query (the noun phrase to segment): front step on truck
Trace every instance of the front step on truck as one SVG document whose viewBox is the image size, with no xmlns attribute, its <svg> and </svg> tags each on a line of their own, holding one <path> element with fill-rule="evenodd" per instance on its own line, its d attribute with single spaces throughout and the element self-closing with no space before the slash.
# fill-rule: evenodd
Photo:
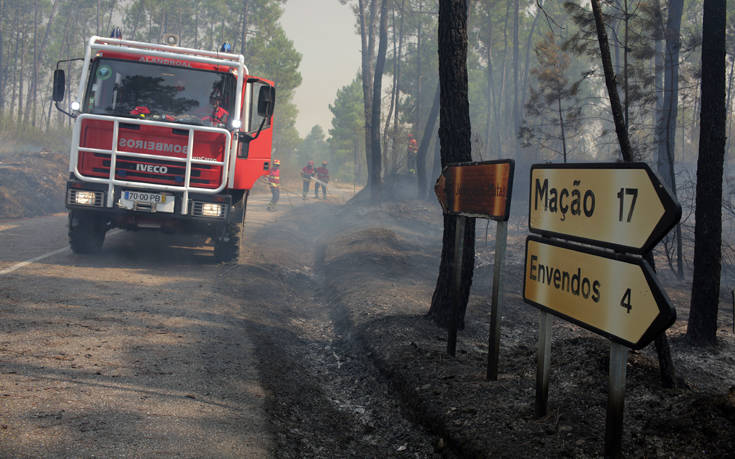
<svg viewBox="0 0 735 459">
<path fill-rule="evenodd" d="M 53 98 L 58 109 L 75 119 L 71 144 L 66 204 L 69 214 L 69 244 L 75 253 L 96 253 L 102 248 L 106 232 L 113 228 L 203 234 L 211 237 L 217 261 L 235 261 L 239 255 L 248 194 L 257 179 L 268 173 L 271 162 L 272 124 L 275 90 L 273 82 L 249 74 L 242 55 L 232 54 L 226 42 L 218 52 L 178 47 L 178 36 L 164 36 L 164 45 L 123 40 L 117 28 L 111 38 L 91 37 L 88 42 L 76 98 L 64 109 L 59 104 L 64 98 L 66 76 L 60 60 L 54 73 Z"/>
</svg>

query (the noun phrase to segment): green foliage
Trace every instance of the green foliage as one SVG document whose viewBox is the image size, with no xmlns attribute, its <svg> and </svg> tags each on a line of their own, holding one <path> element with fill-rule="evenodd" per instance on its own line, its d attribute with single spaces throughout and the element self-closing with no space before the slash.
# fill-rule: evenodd
<svg viewBox="0 0 735 459">
<path fill-rule="evenodd" d="M 38 90 L 29 100 L 37 100 L 35 127 L 44 129 L 67 125 L 68 121 L 52 110 L 50 124 L 47 111 L 51 76 L 58 60 L 83 56 L 88 38 L 93 35 L 108 36 L 113 25 L 121 27 L 123 38 L 158 43 L 163 32 L 179 34 L 182 46 L 215 50 L 225 41 L 232 43 L 234 52 L 241 52 L 243 21 L 247 24 L 245 53 L 245 61 L 251 74 L 274 81 L 277 89 L 274 135 L 274 152 L 281 155 L 291 153 L 300 140 L 294 126 L 297 110 L 292 102 L 293 90 L 302 83 L 298 69 L 301 57 L 279 23 L 286 0 L 247 0 L 247 16 L 244 15 L 243 0 L 193 0 L 183 2 L 176 0 L 38 0 L 39 8 L 36 45 L 38 51 L 42 51 L 40 62 Z M 27 113 L 26 100 L 33 72 L 31 61 L 34 54 L 34 2 L 6 1 L 0 3 L 0 39 L 0 112 L 10 117 L 18 117 L 19 104 L 23 104 L 23 111 Z M 67 72 L 67 87 L 71 92 L 68 99 L 76 99 L 76 90 L 81 66 L 77 63 L 66 63 L 61 65 Z M 48 23 L 50 27 L 45 48 L 40 48 Z M 22 97 L 17 96 L 22 84 L 23 90 Z M 57 6 L 52 17 L 52 3 Z M 30 119 L 26 114 L 23 123 Z"/>
<path fill-rule="evenodd" d="M 329 161 L 329 146 L 327 143 L 324 130 L 321 126 L 315 125 L 307 135 L 298 147 L 296 151 L 296 157 L 298 164 L 304 165 L 309 161 L 313 161 L 318 164 L 325 160 Z"/>
<path fill-rule="evenodd" d="M 333 115 L 332 126 L 329 130 L 329 137 L 328 142 L 332 155 L 332 165 L 333 175 L 344 180 L 352 180 L 356 174 L 358 179 L 362 177 L 365 149 L 364 137 L 365 133 L 365 125 L 363 105 L 363 96 L 360 76 L 358 74 L 353 81 L 348 85 L 338 89 L 334 103 L 328 107 Z"/>
<path fill-rule="evenodd" d="M 526 118 L 519 134 L 525 147 L 536 146 L 546 154 L 537 159 L 548 159 L 560 155 L 566 160 L 570 151 L 568 147 L 569 140 L 579 135 L 582 121 L 582 104 L 578 97 L 580 86 L 586 76 L 574 81 L 569 81 L 568 72 L 571 59 L 556 42 L 553 35 L 547 34 L 544 40 L 537 42 L 535 52 L 538 64 L 531 72 L 538 84 L 530 87 L 530 97 L 526 105 Z"/>
</svg>

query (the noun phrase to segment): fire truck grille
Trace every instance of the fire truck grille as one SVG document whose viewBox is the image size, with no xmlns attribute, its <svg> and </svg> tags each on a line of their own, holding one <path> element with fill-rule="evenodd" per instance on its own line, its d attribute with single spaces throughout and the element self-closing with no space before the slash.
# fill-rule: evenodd
<svg viewBox="0 0 735 459">
<path fill-rule="evenodd" d="M 116 167 L 116 178 L 122 180 L 156 183 L 178 186 L 184 186 L 186 169 L 184 164 L 180 162 L 149 159 L 135 159 L 118 156 Z M 215 187 L 219 185 L 219 173 L 213 173 L 212 168 L 218 167 L 205 164 L 192 164 L 190 183 L 195 186 L 210 187 Z M 109 155 L 101 154 L 95 154 L 95 156 L 103 158 L 102 167 L 94 168 L 94 172 L 109 174 L 110 162 Z"/>
</svg>

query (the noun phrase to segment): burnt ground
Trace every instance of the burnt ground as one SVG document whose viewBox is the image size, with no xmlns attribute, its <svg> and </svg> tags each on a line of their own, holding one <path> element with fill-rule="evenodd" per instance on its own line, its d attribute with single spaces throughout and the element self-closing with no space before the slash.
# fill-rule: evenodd
<svg viewBox="0 0 735 459">
<path fill-rule="evenodd" d="M 435 435 L 438 453 L 478 457 L 500 456 L 519 457 L 565 456 L 596 457 L 603 452 L 606 413 L 609 341 L 558 319 L 553 324 L 549 415 L 537 420 L 534 415 L 538 311 L 522 302 L 523 252 L 527 227 L 521 219 L 511 220 L 505 277 L 507 284 L 501 327 L 501 346 L 498 382 L 485 380 L 493 254 L 493 223 L 486 246 L 485 223 L 478 220 L 478 249 L 473 293 L 466 315 L 466 329 L 459 334 L 457 358 L 446 355 L 446 332 L 426 319 L 440 255 L 441 215 L 438 206 L 421 202 L 405 202 L 374 207 L 346 206 L 337 209 L 334 218 L 320 223 L 327 228 L 318 245 L 315 268 L 321 285 L 320 293 L 334 308 L 337 328 L 376 366 L 398 396 L 409 417 Z M 735 449 L 735 351 L 729 290 L 722 297 L 718 346 L 713 349 L 693 349 L 684 339 L 689 299 L 689 285 L 664 272 L 661 276 L 678 313 L 678 320 L 668 333 L 678 374 L 687 383 L 680 389 L 662 388 L 654 346 L 631 353 L 627 367 L 623 454 L 632 457 L 669 456 L 730 456 Z M 312 217 L 305 208 L 287 216 L 289 222 L 309 221 Z"/>
<path fill-rule="evenodd" d="M 12 275 L 1 283 L 6 295 L 0 302 L 0 323 L 5 337 L 0 344 L 0 386 L 4 409 L 0 413 L 0 456 L 126 455 L 223 456 L 251 455 L 278 457 L 600 457 L 604 441 L 609 342 L 562 320 L 554 320 L 548 416 L 537 420 L 534 415 L 538 311 L 522 302 L 523 247 L 528 225 L 518 216 L 510 220 L 498 382 L 485 380 L 495 224 L 491 223 L 486 241 L 485 222 L 478 221 L 475 278 L 464 330 L 459 333 L 457 358 L 446 356 L 446 332 L 425 318 L 436 278 L 441 247 L 441 210 L 434 203 L 407 201 L 370 206 L 338 200 L 300 202 L 300 198 L 284 192 L 278 213 L 268 215 L 256 199 L 248 216 L 253 225 L 239 265 L 213 265 L 200 241 L 184 239 L 167 246 L 163 237 L 116 235 L 97 260 L 64 255 Z M 735 358 L 729 285 L 723 284 L 718 346 L 713 349 L 692 349 L 684 339 L 691 281 L 678 281 L 664 268 L 660 276 L 678 312 L 678 321 L 668 332 L 678 373 L 687 384 L 679 389 L 662 388 L 653 346 L 631 354 L 627 367 L 623 455 L 631 457 L 731 456 L 735 448 Z M 116 393 L 120 378 L 133 389 L 147 391 L 146 401 Z M 89 356 L 84 346 L 101 337 L 111 341 Z M 232 408 L 222 414 L 200 408 L 203 402 Z M 207 434 L 223 430 L 232 434 L 225 443 Z M 105 410 L 91 417 L 98 399 L 105 400 Z M 248 416 L 256 416 L 262 402 L 263 428 Z M 54 309 L 39 323 L 38 308 Z M 112 289 L 112 299 L 98 294 L 97 289 Z M 38 384 L 59 377 L 64 385 Z M 48 202 L 62 203 L 51 190 Z M 64 281 L 67 275 L 81 280 L 72 284 Z M 41 367 L 32 363 L 48 354 Z M 77 305 L 73 311 L 63 305 L 70 301 Z M 169 343 L 173 336 L 187 345 Z M 109 319 L 99 326 L 98 315 Z"/>
<path fill-rule="evenodd" d="M 20 153 L 6 153 L 0 152 L 0 218 L 14 218 L 44 215 L 64 210 L 64 200 L 65 184 L 68 177 L 68 153 L 63 153 L 43 151 L 25 151 Z"/>
</svg>

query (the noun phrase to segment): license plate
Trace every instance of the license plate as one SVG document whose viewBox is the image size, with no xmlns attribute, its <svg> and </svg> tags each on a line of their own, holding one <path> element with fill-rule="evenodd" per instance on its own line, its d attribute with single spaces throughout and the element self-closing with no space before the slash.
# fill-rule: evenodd
<svg viewBox="0 0 735 459">
<path fill-rule="evenodd" d="M 123 194 L 125 200 L 144 203 L 148 203 L 165 204 L 167 196 L 164 194 L 146 192 L 134 191 L 124 191 Z"/>
<path fill-rule="evenodd" d="M 144 191 L 123 190 L 117 205 L 124 209 L 147 212 L 154 212 L 173 213 L 175 209 L 175 203 L 176 199 L 174 194 L 148 192 Z"/>
</svg>

